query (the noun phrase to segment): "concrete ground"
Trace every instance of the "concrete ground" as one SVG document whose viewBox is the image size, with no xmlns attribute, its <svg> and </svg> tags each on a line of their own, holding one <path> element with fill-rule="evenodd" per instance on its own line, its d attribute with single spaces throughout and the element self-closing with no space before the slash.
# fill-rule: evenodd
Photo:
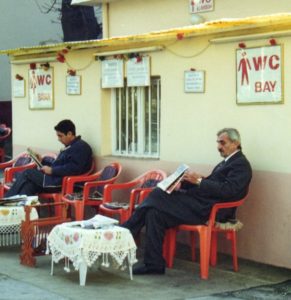
<svg viewBox="0 0 291 300">
<path fill-rule="evenodd" d="M 184 252 L 178 253 L 179 258 L 175 260 L 174 269 L 167 269 L 165 275 L 134 276 L 132 282 L 129 278 L 127 271 L 101 268 L 94 266 L 88 270 L 86 286 L 79 286 L 79 273 L 71 268 L 70 274 L 64 271 L 62 262 L 54 266 L 54 276 L 50 275 L 51 260 L 49 256 L 37 257 L 37 265 L 34 269 L 19 264 L 19 247 L 0 247 L 1 266 L 0 273 L 0 300 L 18 299 L 25 300 L 31 299 L 42 300 L 53 299 L 57 300 L 92 299 L 110 300 L 129 299 L 160 299 L 165 300 L 222 299 L 208 296 L 215 293 L 238 290 L 256 286 L 281 282 L 291 278 L 291 270 L 273 267 L 242 260 L 239 261 L 240 269 L 238 273 L 233 272 L 230 256 L 219 256 L 220 260 L 216 268 L 211 268 L 209 280 L 200 280 L 199 275 L 199 264 L 191 262 Z M 245 299 L 262 299 L 264 298 L 242 298 Z M 184 245 L 187 253 L 189 249 Z M 291 299 L 289 298 L 277 298 L 281 299 Z M 241 298 L 230 298 L 234 299 L 243 299 Z"/>
</svg>

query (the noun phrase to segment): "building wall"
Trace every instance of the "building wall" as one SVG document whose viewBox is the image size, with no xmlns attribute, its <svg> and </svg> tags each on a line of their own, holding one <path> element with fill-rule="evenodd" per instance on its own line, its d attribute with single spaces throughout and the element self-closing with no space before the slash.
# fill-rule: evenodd
<svg viewBox="0 0 291 300">
<path fill-rule="evenodd" d="M 50 63 L 54 67 L 55 79 L 55 110 L 34 111 L 28 110 L 28 97 L 13 99 L 14 120 L 13 118 L 15 151 L 20 151 L 29 146 L 42 151 L 51 150 L 56 151 L 60 148 L 52 128 L 60 119 L 69 118 L 76 122 L 78 132 L 93 146 L 97 159 L 98 168 L 109 162 L 116 160 L 122 163 L 124 171 L 121 180 L 128 180 L 149 169 L 161 168 L 168 172 L 173 171 L 181 161 L 190 165 L 192 169 L 207 175 L 221 159 L 216 149 L 216 132 L 223 127 L 237 127 L 241 133 L 243 150 L 250 161 L 254 171 L 249 198 L 245 204 L 239 211 L 239 217 L 245 225 L 239 236 L 239 256 L 260 262 L 291 268 L 290 252 L 291 242 L 288 238 L 290 234 L 291 222 L 290 214 L 291 204 L 289 200 L 291 176 L 291 164 L 287 163 L 291 146 L 290 132 L 291 124 L 291 106 L 288 100 L 291 94 L 290 80 L 291 62 L 288 55 L 291 50 L 291 37 L 276 38 L 277 43 L 284 47 L 284 59 L 285 103 L 276 105 L 257 105 L 237 106 L 236 101 L 236 86 L 235 55 L 238 45 L 234 42 L 216 45 L 210 44 L 207 37 L 180 40 L 164 51 L 149 53 L 151 59 L 152 75 L 161 75 L 161 154 L 159 160 L 133 159 L 110 156 L 111 150 L 111 103 L 109 90 L 100 90 L 100 62 L 94 60 L 89 67 L 83 69 L 91 59 L 94 51 L 90 50 L 69 53 L 66 58 L 75 69 L 82 69 L 76 72 L 82 76 L 82 96 L 68 96 L 65 92 L 65 78 L 68 65 L 59 63 Z M 182 12 L 181 1 L 134 1 L 124 0 L 110 4 L 111 13 L 112 31 L 120 34 L 128 29 L 132 34 L 136 26 L 130 26 L 125 21 L 119 22 L 125 26 L 118 32 L 114 16 L 120 15 L 120 19 L 126 12 L 127 22 L 134 20 L 139 31 L 150 31 L 149 25 L 157 28 L 158 16 L 161 16 L 161 10 L 152 8 L 164 7 L 165 3 L 172 3 L 180 19 L 188 14 L 186 2 Z M 220 17 L 253 15 L 281 11 L 287 11 L 290 7 L 289 1 L 281 1 L 275 5 L 275 1 L 217 1 L 215 10 L 212 14 Z M 206 71 L 206 91 L 201 94 L 185 94 L 183 87 L 183 72 L 192 68 Z M 12 76 L 20 73 L 27 81 L 28 65 L 19 66 L 12 65 Z M 248 47 L 269 45 L 268 39 L 246 41 Z M 140 19 L 150 14 L 154 25 L 142 23 Z M 145 11 L 137 18 L 134 8 L 143 5 Z M 171 11 L 163 14 L 168 23 L 164 26 L 170 26 Z M 235 2 L 237 6 L 233 12 L 229 6 Z M 174 19 L 172 26 L 178 26 L 178 20 Z M 123 2 L 125 7 L 123 15 L 119 10 L 123 9 Z M 128 7 L 131 2 L 133 7 Z"/>
<path fill-rule="evenodd" d="M 154 0 L 123 0 L 110 3 L 109 8 L 109 37 L 124 35 L 137 34 L 166 29 L 191 25 L 191 16 L 189 12 L 189 0 L 162 0 L 158 1 Z M 270 14 L 286 12 L 290 12 L 291 6 L 290 1 L 286 0 L 279 1 L 273 0 L 260 0 L 256 1 L 248 0 L 243 1 L 237 0 L 214 0 L 215 10 L 199 14 L 207 21 L 224 18 L 239 18 L 251 16 L 258 16 L 264 14 Z"/>
</svg>

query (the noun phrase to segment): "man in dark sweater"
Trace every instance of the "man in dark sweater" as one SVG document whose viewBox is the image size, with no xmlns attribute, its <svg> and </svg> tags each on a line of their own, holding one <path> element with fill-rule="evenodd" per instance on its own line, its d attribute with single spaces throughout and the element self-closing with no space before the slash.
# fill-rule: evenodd
<svg viewBox="0 0 291 300">
<path fill-rule="evenodd" d="M 39 169 L 28 169 L 21 173 L 15 182 L 5 195 L 5 197 L 8 197 L 16 195 L 25 195 L 30 196 L 47 191 L 56 191 L 61 189 L 62 179 L 66 176 L 77 175 L 82 174 L 90 170 L 92 163 L 92 149 L 86 142 L 82 140 L 80 136 L 76 136 L 76 131 L 74 123 L 70 120 L 61 120 L 54 128 L 58 137 L 58 139 L 65 147 L 64 149 L 50 165 L 45 165 Z"/>
<path fill-rule="evenodd" d="M 224 160 L 218 165 L 214 169 L 210 175 L 206 177 L 194 172 L 187 172 L 184 176 L 182 183 L 177 187 L 175 191 L 169 194 L 158 188 L 152 191 L 142 204 L 137 208 L 129 220 L 122 225 L 130 230 L 135 237 L 145 225 L 146 229 L 145 234 L 145 244 L 144 265 L 136 268 L 132 271 L 135 275 L 154 274 L 165 274 L 165 262 L 162 255 L 162 249 L 164 237 L 166 229 L 177 226 L 181 224 L 204 224 L 208 219 L 213 205 L 218 202 L 227 202 L 239 200 L 247 194 L 252 175 L 251 165 L 242 153 L 239 132 L 233 128 L 226 128 L 221 130 L 217 134 L 217 148 Z M 220 221 L 226 220 L 234 217 L 235 210 L 225 210 L 219 216 Z"/>
</svg>

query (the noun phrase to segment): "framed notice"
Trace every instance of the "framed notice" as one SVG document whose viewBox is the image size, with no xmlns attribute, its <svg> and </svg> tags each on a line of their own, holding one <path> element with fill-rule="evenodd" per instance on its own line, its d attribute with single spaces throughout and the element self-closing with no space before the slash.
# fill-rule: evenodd
<svg viewBox="0 0 291 300">
<path fill-rule="evenodd" d="M 236 77 L 237 99 L 237 104 L 272 104 L 283 103 L 283 58 L 281 45 L 276 45 L 272 46 L 264 46 L 264 47 L 237 49 L 236 52 Z"/>
<path fill-rule="evenodd" d="M 25 81 L 23 78 L 22 80 L 14 79 L 13 82 L 13 96 L 16 97 L 25 97 Z"/>
<path fill-rule="evenodd" d="M 101 71 L 102 75 L 101 84 L 102 88 L 114 88 L 123 87 L 124 85 L 124 69 L 123 60 L 119 59 L 112 59 L 110 60 L 103 60 L 101 63 Z"/>
<path fill-rule="evenodd" d="M 189 0 L 189 5 L 190 13 L 201 13 L 209 11 L 212 11 L 214 8 L 214 0 Z"/>
<path fill-rule="evenodd" d="M 203 71 L 185 71 L 184 74 L 184 91 L 187 93 L 204 93 L 205 91 L 205 72 Z"/>
<path fill-rule="evenodd" d="M 51 66 L 48 70 L 40 69 L 33 69 L 29 70 L 29 80 L 28 84 L 29 100 L 29 109 L 53 109 L 54 105 L 53 92 L 53 69 Z"/>
<path fill-rule="evenodd" d="M 66 91 L 67 95 L 80 95 L 81 93 L 81 76 L 77 75 L 73 75 L 75 76 L 67 76 L 66 79 Z"/>
<path fill-rule="evenodd" d="M 150 84 L 150 58 L 148 57 L 142 57 L 140 60 L 136 58 L 129 59 L 126 64 L 126 66 L 127 86 L 132 87 L 145 86 L 149 86 Z"/>
</svg>

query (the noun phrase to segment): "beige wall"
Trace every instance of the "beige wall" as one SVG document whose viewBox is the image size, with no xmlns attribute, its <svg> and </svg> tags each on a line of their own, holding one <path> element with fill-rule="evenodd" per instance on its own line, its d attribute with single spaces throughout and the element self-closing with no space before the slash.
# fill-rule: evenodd
<svg viewBox="0 0 291 300">
<path fill-rule="evenodd" d="M 114 2 L 109 4 L 109 11 L 108 15 L 109 23 L 109 37 L 143 33 L 160 30 L 191 25 L 191 17 L 189 11 L 189 0 L 124 0 Z M 207 21 L 224 18 L 237 18 L 287 12 L 291 11 L 291 2 L 288 0 L 257 0 L 259 1 L 247 0 L 243 1 L 237 0 L 215 0 L 215 7 L 214 11 L 199 14 Z"/>
<path fill-rule="evenodd" d="M 34 148 L 40 148 L 58 151 L 62 146 L 56 139 L 54 127 L 59 121 L 66 118 L 70 118 L 75 122 L 77 129 L 77 134 L 81 134 L 84 139 L 89 140 L 96 154 L 99 154 L 101 140 L 101 99 L 99 63 L 93 60 L 92 52 L 83 51 L 79 53 L 71 53 L 67 55 L 67 61 L 71 64 L 70 68 L 81 69 L 85 66 L 89 66 L 84 70 L 77 71 L 77 75 L 81 75 L 82 85 L 82 95 L 67 96 L 66 91 L 66 85 L 65 83 L 67 71 L 69 67 L 64 63 L 50 63 L 54 71 L 54 96 L 55 104 L 53 110 L 29 110 L 28 97 L 22 98 L 13 98 L 13 135 L 16 153 L 23 150 L 23 145 L 29 145 Z M 21 74 L 28 83 L 28 71 L 29 65 L 23 65 L 12 68 L 12 79 L 17 74 Z"/>
<path fill-rule="evenodd" d="M 130 159 L 108 156 L 111 152 L 111 99 L 109 90 L 100 90 L 100 62 L 95 61 L 88 67 L 77 72 L 82 78 L 82 96 L 68 96 L 65 92 L 65 79 L 68 65 L 59 63 L 52 63 L 55 75 L 55 109 L 51 111 L 32 111 L 28 109 L 28 97 L 13 99 L 13 140 L 15 144 L 15 152 L 22 150 L 28 145 L 36 149 L 57 151 L 60 147 L 52 127 L 62 118 L 70 118 L 76 123 L 78 132 L 92 145 L 98 158 L 98 167 L 115 160 L 120 161 L 124 167 L 121 180 L 128 180 L 151 168 L 161 168 L 170 173 L 181 162 L 187 163 L 194 169 L 207 175 L 216 163 L 221 159 L 216 149 L 216 131 L 227 126 L 237 127 L 241 131 L 243 150 L 253 166 L 254 174 L 247 203 L 240 209 L 239 214 L 245 226 L 239 234 L 239 253 L 242 257 L 270 264 L 291 268 L 290 250 L 291 206 L 290 198 L 291 165 L 288 160 L 291 147 L 291 106 L 289 100 L 291 93 L 290 81 L 291 67 L 290 53 L 291 49 L 291 37 L 275 38 L 284 47 L 284 59 L 285 103 L 277 105 L 259 105 L 237 106 L 236 98 L 235 52 L 237 48 L 237 42 L 210 46 L 206 37 L 179 41 L 163 51 L 150 53 L 151 58 L 152 74 L 161 76 L 161 151 L 160 160 Z M 112 34 L 127 34 L 188 24 L 188 1 L 173 0 L 155 1 L 124 0 L 110 4 Z M 241 1 L 235 0 L 216 0 L 216 10 L 206 15 L 212 18 L 244 16 L 290 10 L 291 6 L 290 1 L 256 1 L 257 7 L 252 0 Z M 202 94 L 185 94 L 183 88 L 183 72 L 192 68 L 206 71 L 206 91 Z M 81 69 L 92 60 L 93 50 L 71 52 L 66 58 L 72 67 Z M 27 83 L 28 65 L 12 67 L 13 78 L 17 73 L 25 77 Z M 246 42 L 248 47 L 267 45 L 268 39 Z M 143 16 L 150 16 L 151 23 Z M 171 7 L 168 11 L 165 3 Z"/>
</svg>

